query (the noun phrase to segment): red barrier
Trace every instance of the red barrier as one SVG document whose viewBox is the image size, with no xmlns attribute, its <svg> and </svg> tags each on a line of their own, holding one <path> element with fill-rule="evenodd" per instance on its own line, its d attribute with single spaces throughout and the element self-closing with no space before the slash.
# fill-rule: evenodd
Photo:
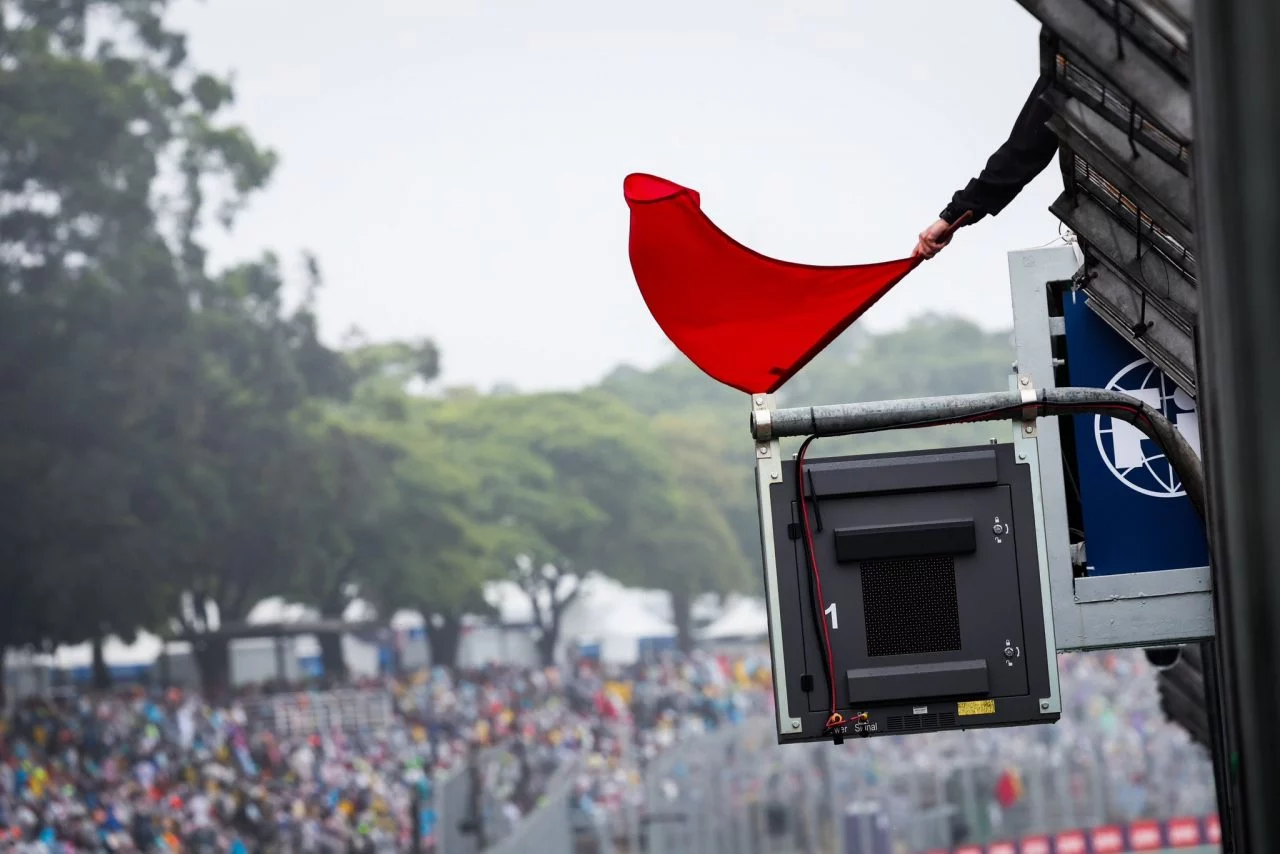
<svg viewBox="0 0 1280 854">
<path fill-rule="evenodd" d="M 1132 824 L 1129 829 L 1129 850 L 1136 852 L 1158 850 L 1164 847 L 1164 841 L 1161 823 L 1154 821 L 1143 821 Z"/>
<path fill-rule="evenodd" d="M 1169 821 L 1166 826 L 1166 836 L 1169 847 L 1173 848 L 1196 847 L 1204 844 L 1204 835 L 1201 820 L 1197 818 L 1177 818 Z"/>
<path fill-rule="evenodd" d="M 1054 842 L 1054 854 L 1090 854 L 1088 838 L 1084 831 L 1070 831 L 1056 835 Z"/>
<path fill-rule="evenodd" d="M 1092 854 L 1121 854 L 1127 851 L 1127 847 L 1123 830 L 1117 826 L 1098 827 L 1091 831 L 1090 838 L 1092 849 Z"/>
<path fill-rule="evenodd" d="M 1204 817 L 1181 817 L 1165 820 L 1139 820 L 1126 826 L 1110 825 L 1060 832 L 1051 836 L 1039 835 L 1024 838 L 1016 842 L 1003 841 L 986 844 L 968 844 L 950 849 L 935 849 L 921 854 L 1131 854 L 1139 852 L 1198 847 L 1221 843 L 1221 826 L 1217 814 Z"/>
</svg>

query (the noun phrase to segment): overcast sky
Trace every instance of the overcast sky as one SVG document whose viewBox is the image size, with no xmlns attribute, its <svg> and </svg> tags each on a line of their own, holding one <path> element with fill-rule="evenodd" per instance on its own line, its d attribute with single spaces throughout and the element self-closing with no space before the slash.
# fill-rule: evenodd
<svg viewBox="0 0 1280 854">
<path fill-rule="evenodd" d="M 212 237 L 216 259 L 223 261 L 273 247 L 292 264 L 304 248 L 317 252 L 328 281 L 321 306 L 324 335 L 334 343 L 353 325 L 375 339 L 430 335 L 441 345 L 447 384 L 511 382 L 525 389 L 575 386 L 596 380 L 620 361 L 650 367 L 671 351 L 638 295 L 626 255 L 628 217 L 620 182 L 631 170 L 652 172 L 700 190 L 705 211 L 730 234 L 762 252 L 789 260 L 829 264 L 886 261 L 909 254 L 917 234 L 1002 141 L 1036 77 L 1038 24 L 1013 0 L 893 0 L 630 0 L 361 0 L 184 0 L 174 13 L 200 65 L 236 75 L 238 117 L 283 157 L 276 179 L 229 234 Z M 893 328 L 924 311 L 960 312 L 991 328 L 1010 322 L 1005 253 L 1054 240 L 1058 223 L 1045 210 L 1061 187 L 1055 164 L 999 217 L 965 230 L 949 250 L 911 275 L 860 322 L 873 329 Z"/>
</svg>

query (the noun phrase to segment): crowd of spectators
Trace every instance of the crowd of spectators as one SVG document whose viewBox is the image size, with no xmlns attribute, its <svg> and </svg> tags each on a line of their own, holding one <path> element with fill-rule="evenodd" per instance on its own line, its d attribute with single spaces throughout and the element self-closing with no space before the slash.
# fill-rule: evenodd
<svg viewBox="0 0 1280 854">
<path fill-rule="evenodd" d="M 582 760 L 581 794 L 586 802 L 616 803 L 641 770 L 635 761 L 680 737 L 768 709 L 768 659 L 754 655 L 732 659 L 701 656 L 610 671 L 587 662 L 569 670 L 500 668 L 455 675 L 440 667 L 405 681 L 388 680 L 364 689 L 390 692 L 395 710 L 388 726 L 351 726 L 284 737 L 254 698 L 242 698 L 218 709 L 179 690 L 24 700 L 0 725 L 0 831 L 6 847 L 35 851 L 408 851 L 416 828 L 430 851 L 434 828 L 433 781 L 464 769 L 477 752 L 506 758 L 487 791 L 498 794 L 505 817 L 512 822 L 535 807 L 548 779 L 570 757 Z"/>
<path fill-rule="evenodd" d="M 18 705 L 0 725 L 0 851 L 228 851 L 371 852 L 412 850 L 415 831 L 428 852 L 436 835 L 435 786 L 450 773 L 478 772 L 487 801 L 508 826 L 537 807 L 551 779 L 568 767 L 574 768 L 575 803 L 588 813 L 615 818 L 643 811 L 645 765 L 676 743 L 756 715 L 772 715 L 768 657 L 762 650 L 728 657 L 703 654 L 617 669 L 586 662 L 567 668 L 502 668 L 455 674 L 441 668 L 364 687 L 391 696 L 390 723 L 281 734 L 259 701 L 246 696 L 216 709 L 193 694 L 176 690 L 29 700 Z M 985 762 L 994 768 L 1033 764 L 1050 755 L 1108 771 L 1108 809 L 1135 817 L 1212 795 L 1212 780 L 1204 753 L 1159 714 L 1153 682 L 1140 652 L 1062 657 L 1063 720 L 1055 727 L 942 734 L 857 741 L 856 760 L 868 786 L 876 775 L 911 768 L 940 779 L 960 762 Z"/>
</svg>

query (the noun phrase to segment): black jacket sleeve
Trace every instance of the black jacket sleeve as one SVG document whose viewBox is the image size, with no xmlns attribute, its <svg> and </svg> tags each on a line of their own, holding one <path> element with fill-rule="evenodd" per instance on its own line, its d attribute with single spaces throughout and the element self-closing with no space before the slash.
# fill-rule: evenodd
<svg viewBox="0 0 1280 854">
<path fill-rule="evenodd" d="M 974 212 L 969 225 L 985 216 L 998 214 L 1051 162 L 1058 148 L 1058 138 L 1046 125 L 1053 112 L 1040 98 L 1050 86 L 1050 78 L 1043 74 L 1037 81 L 1015 122 L 1009 137 L 990 158 L 980 175 L 955 194 L 939 217 L 951 224 L 966 211 Z"/>
</svg>

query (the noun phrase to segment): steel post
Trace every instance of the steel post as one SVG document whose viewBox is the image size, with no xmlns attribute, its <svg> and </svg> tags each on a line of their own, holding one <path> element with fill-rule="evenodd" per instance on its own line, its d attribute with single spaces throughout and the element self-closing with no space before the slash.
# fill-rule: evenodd
<svg viewBox="0 0 1280 854">
<path fill-rule="evenodd" d="M 1271 851 L 1280 841 L 1280 732 L 1271 721 L 1280 699 L 1280 535 L 1280 448 L 1274 433 L 1280 417 L 1280 259 L 1274 240 L 1280 229 L 1280 157 L 1280 6 L 1272 0 L 1218 0 L 1195 3 L 1194 44 L 1196 171 L 1200 285 L 1201 399 L 1212 511 L 1210 525 L 1217 602 L 1226 726 L 1219 728 L 1219 741 L 1231 749 L 1232 777 L 1221 796 L 1225 851 Z"/>
</svg>

